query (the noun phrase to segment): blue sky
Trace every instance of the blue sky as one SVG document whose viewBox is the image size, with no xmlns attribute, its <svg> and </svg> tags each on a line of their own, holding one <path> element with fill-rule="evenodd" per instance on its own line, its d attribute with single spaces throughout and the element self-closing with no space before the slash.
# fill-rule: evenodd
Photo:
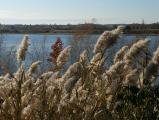
<svg viewBox="0 0 159 120">
<path fill-rule="evenodd" d="M 130 23 L 141 22 L 143 18 L 145 22 L 148 23 L 155 22 L 159 21 L 159 0 L 0 0 L 0 22 L 6 24 L 55 24 L 53 23 L 60 24 L 68 24 L 70 23 L 74 24 L 78 23 L 91 22 L 92 18 L 96 18 L 96 22 L 99 23 L 105 24 L 120 23 Z"/>
</svg>

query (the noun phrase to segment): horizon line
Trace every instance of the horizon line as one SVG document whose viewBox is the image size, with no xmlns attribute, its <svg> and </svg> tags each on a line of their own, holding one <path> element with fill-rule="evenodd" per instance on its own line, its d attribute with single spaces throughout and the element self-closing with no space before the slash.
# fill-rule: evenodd
<svg viewBox="0 0 159 120">
<path fill-rule="evenodd" d="M 129 23 L 93 23 L 89 22 L 77 23 L 68 23 L 64 24 L 60 23 L 62 24 L 54 23 L 31 23 L 33 24 L 25 23 L 1 23 L 0 21 L 0 25 L 80 25 L 83 24 L 81 25 L 86 24 L 103 25 L 124 25 L 135 24 L 144 24 L 140 22 L 140 23 L 139 22 Z M 144 23 L 145 25 L 159 23 L 157 20 L 156 22 L 146 23 Z"/>
</svg>

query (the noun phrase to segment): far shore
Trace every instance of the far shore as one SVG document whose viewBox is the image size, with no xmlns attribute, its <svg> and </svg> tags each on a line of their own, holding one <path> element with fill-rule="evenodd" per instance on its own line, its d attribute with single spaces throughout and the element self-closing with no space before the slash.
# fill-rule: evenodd
<svg viewBox="0 0 159 120">
<path fill-rule="evenodd" d="M 57 32 L 59 33 L 49 33 L 51 32 L 45 33 L 25 33 L 27 32 L 22 33 L 16 32 L 18 33 L 14 32 L 16 33 L 10 32 L 12 33 L 5 32 L 7 33 L 0 33 L 0 35 L 4 35 L 13 34 L 24 34 L 22 35 L 26 34 L 30 34 L 31 36 L 31 34 L 40 35 L 62 35 L 60 34 L 65 35 L 73 35 L 73 33 L 61 32 L 62 33 Z M 132 35 L 145 36 L 150 36 L 148 35 L 155 36 L 159 36 L 159 34 L 155 33 L 123 33 L 123 35 Z M 90 35 L 101 35 L 101 33 L 90 33 L 92 34 L 87 34 Z"/>
</svg>

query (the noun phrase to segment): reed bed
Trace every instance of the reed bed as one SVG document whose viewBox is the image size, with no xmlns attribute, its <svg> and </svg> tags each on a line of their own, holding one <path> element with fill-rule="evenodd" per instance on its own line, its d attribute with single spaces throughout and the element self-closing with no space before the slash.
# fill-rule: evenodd
<svg viewBox="0 0 159 120">
<path fill-rule="evenodd" d="M 30 65 L 29 69 L 24 69 L 25 63 L 25 55 L 29 47 L 29 37 L 25 36 L 17 52 L 17 60 L 19 64 L 19 67 L 16 73 L 12 74 L 7 74 L 3 76 L 0 76 L 0 119 L 3 120 L 114 120 L 118 119 L 125 120 L 158 119 L 159 115 L 159 90 L 157 84 L 153 84 L 156 82 L 158 76 L 159 58 L 159 47 L 153 55 L 148 51 L 149 40 L 139 40 L 130 46 L 123 46 L 116 54 L 113 61 L 115 62 L 108 69 L 103 65 L 107 62 L 105 57 L 108 49 L 114 46 L 119 37 L 121 37 L 124 29 L 124 26 L 118 26 L 115 30 L 109 31 L 105 31 L 98 39 L 93 51 L 94 55 L 93 58 L 89 61 L 86 50 L 79 55 L 79 60 L 68 67 L 66 71 L 63 70 L 64 66 L 68 61 L 70 56 L 71 46 L 65 47 L 58 57 L 53 69 L 41 74 L 42 75 L 37 74 L 39 64 L 43 63 L 40 61 L 35 62 Z"/>
</svg>

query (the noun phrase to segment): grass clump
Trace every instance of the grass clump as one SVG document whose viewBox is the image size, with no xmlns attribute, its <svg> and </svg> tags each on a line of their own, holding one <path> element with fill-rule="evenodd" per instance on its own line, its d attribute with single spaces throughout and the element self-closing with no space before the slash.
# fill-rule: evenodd
<svg viewBox="0 0 159 120">
<path fill-rule="evenodd" d="M 9 120 L 50 120 L 54 119 L 65 120 L 69 119 L 74 120 L 114 120 L 118 119 L 131 120 L 141 120 L 158 119 L 159 115 L 159 108 L 158 104 L 159 92 L 159 87 L 153 83 L 157 80 L 157 73 L 159 54 L 159 49 L 155 52 L 153 56 L 149 54 L 148 50 L 149 40 L 139 40 L 131 46 L 124 46 L 116 54 L 113 65 L 106 69 L 104 65 L 106 61 L 105 55 L 110 47 L 114 45 L 122 33 L 124 27 L 120 26 L 118 28 L 112 31 L 106 31 L 100 36 L 94 48 L 94 55 L 90 62 L 87 56 L 87 51 L 83 51 L 79 56 L 79 60 L 70 66 L 64 72 L 63 67 L 70 56 L 70 52 L 71 46 L 64 48 L 57 58 L 55 68 L 51 71 L 44 72 L 40 75 L 36 74 L 37 69 L 39 64 L 42 64 L 41 61 L 34 62 L 29 69 L 25 70 L 24 67 L 25 54 L 29 46 L 28 37 L 25 37 L 17 53 L 17 59 L 19 62 L 19 67 L 16 73 L 12 75 L 8 74 L 0 77 L 0 119 Z"/>
</svg>

